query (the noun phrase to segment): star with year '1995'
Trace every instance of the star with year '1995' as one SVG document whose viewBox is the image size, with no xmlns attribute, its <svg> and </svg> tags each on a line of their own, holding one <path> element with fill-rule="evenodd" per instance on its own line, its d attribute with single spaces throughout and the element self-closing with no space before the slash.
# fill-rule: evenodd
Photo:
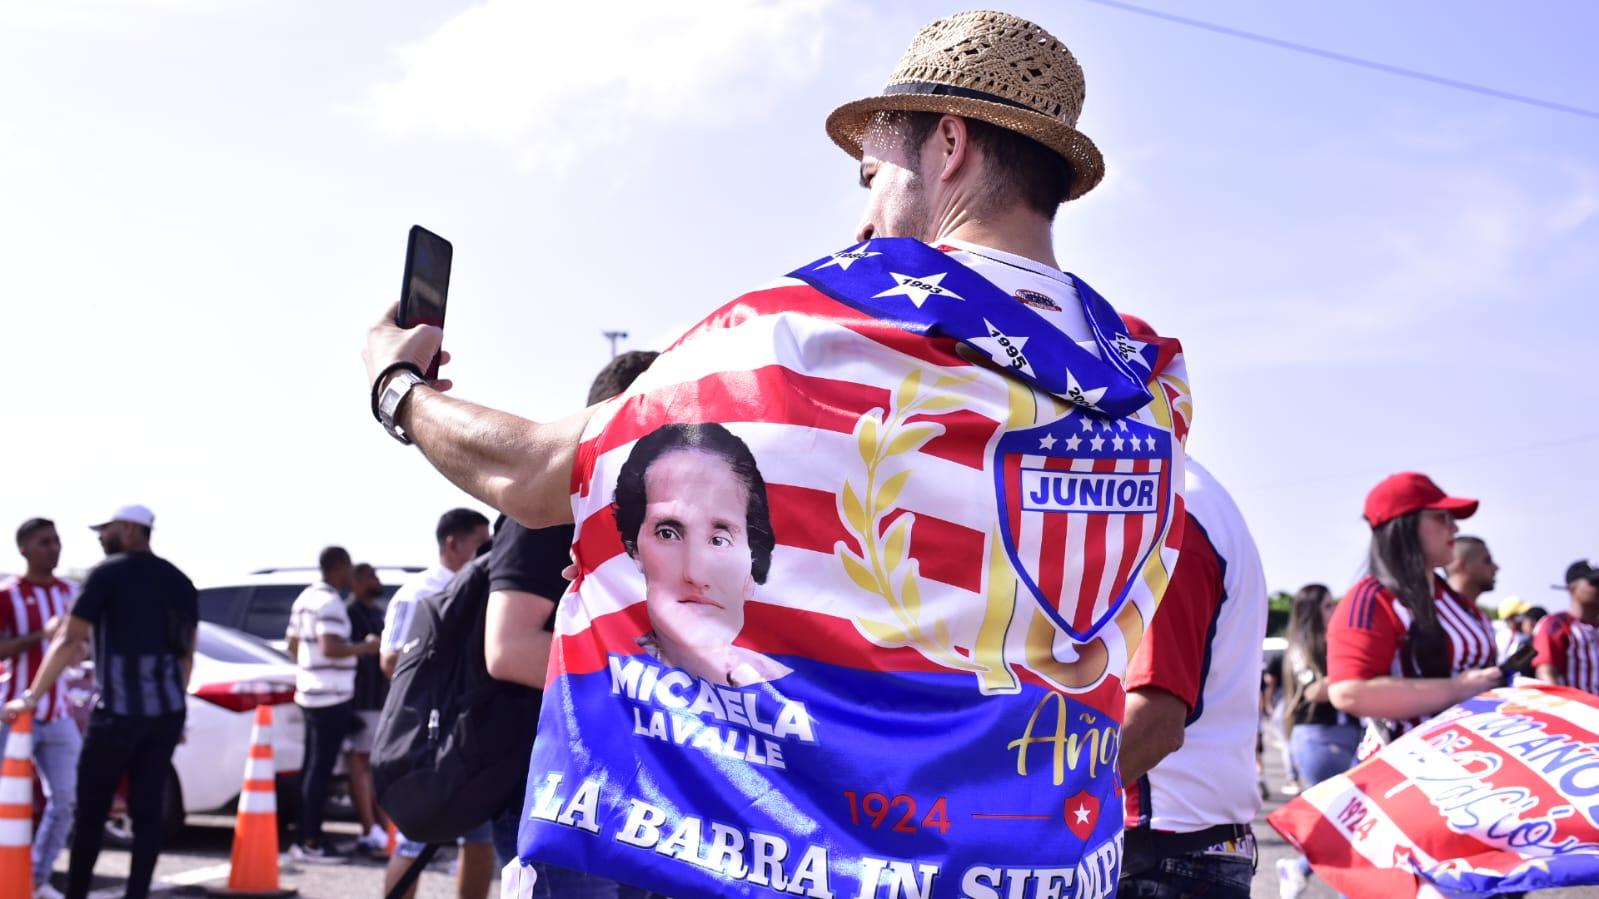
<svg viewBox="0 0 1599 899">
<path fill-rule="evenodd" d="M 851 264 L 862 259 L 882 254 L 876 251 L 866 251 L 867 244 L 862 244 L 851 250 L 834 254 L 826 261 L 816 266 L 814 270 L 818 270 L 837 265 L 841 270 L 848 271 Z"/>
<path fill-rule="evenodd" d="M 985 318 L 983 322 L 988 336 L 971 338 L 970 343 L 987 353 L 997 365 L 1015 370 L 1029 376 L 1034 374 L 1030 363 L 1022 350 L 1030 338 L 1026 337 L 1006 335 Z"/>
<path fill-rule="evenodd" d="M 907 296 L 918 309 L 933 295 L 959 300 L 965 299 L 948 288 L 941 286 L 942 281 L 949 273 L 945 272 L 923 276 L 910 276 L 891 272 L 890 276 L 895 280 L 896 286 L 875 294 L 874 299 L 900 295 Z"/>
</svg>

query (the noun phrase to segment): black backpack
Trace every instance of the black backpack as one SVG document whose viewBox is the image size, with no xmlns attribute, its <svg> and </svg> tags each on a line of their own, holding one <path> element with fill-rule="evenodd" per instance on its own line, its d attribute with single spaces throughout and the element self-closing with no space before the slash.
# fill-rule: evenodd
<svg viewBox="0 0 1599 899">
<path fill-rule="evenodd" d="M 453 842 L 522 798 L 537 722 L 541 692 L 535 689 L 491 678 L 484 657 L 486 607 L 489 590 L 488 556 L 484 553 L 467 565 L 445 590 L 419 602 L 378 723 L 371 755 L 372 774 L 379 804 L 408 839 L 433 844 Z"/>
</svg>

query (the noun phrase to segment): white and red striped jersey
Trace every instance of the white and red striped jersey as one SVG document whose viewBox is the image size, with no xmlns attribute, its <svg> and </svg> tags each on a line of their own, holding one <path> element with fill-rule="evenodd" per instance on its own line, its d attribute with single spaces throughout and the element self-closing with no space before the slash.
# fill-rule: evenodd
<svg viewBox="0 0 1599 899">
<path fill-rule="evenodd" d="M 1336 608 L 1327 635 L 1329 684 L 1347 680 L 1365 680 L 1382 676 L 1422 677 L 1408 649 L 1408 631 L 1412 617 L 1405 604 L 1373 577 L 1367 576 L 1358 581 Z M 1450 674 L 1495 665 L 1499 656 L 1491 623 L 1473 604 L 1456 595 L 1440 578 L 1434 600 L 1437 617 L 1449 644 Z M 1420 723 L 1424 718 L 1388 722 L 1395 737 Z"/>
<path fill-rule="evenodd" d="M 1260 681 L 1268 596 L 1262 560 L 1241 513 L 1226 490 L 1190 456 L 1185 469 L 1185 502 L 1189 516 L 1176 571 L 1149 629 L 1130 662 L 1125 683 L 1128 690 L 1158 687 L 1182 699 L 1189 708 L 1182 747 L 1136 781 L 1125 785 L 1126 826 L 1187 833 L 1218 825 L 1250 823 L 1262 805 L 1254 780 L 1235 773 L 1253 770 Z"/>
<path fill-rule="evenodd" d="M 0 639 L 11 639 L 42 631 L 52 618 L 66 619 L 77 593 L 76 584 L 56 578 L 50 584 L 37 584 L 23 577 L 11 576 L 0 582 Z M 21 697 L 41 665 L 49 642 L 42 640 L 29 646 L 17 655 L 0 663 L 0 703 Z M 61 677 L 47 694 L 40 696 L 34 719 L 39 723 L 49 722 L 67 714 L 70 708 L 66 698 L 66 678 Z"/>
<path fill-rule="evenodd" d="M 1599 695 L 1599 627 L 1584 622 L 1566 610 L 1546 617 L 1537 625 L 1534 637 L 1534 644 L 1536 651 L 1535 666 L 1553 666 L 1565 685 L 1594 694 Z"/>
</svg>

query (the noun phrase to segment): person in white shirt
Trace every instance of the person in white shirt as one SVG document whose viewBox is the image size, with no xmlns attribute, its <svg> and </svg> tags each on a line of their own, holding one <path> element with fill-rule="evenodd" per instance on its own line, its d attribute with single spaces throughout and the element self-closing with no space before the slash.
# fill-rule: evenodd
<svg viewBox="0 0 1599 899">
<path fill-rule="evenodd" d="M 305 758 L 302 770 L 298 833 L 289 853 L 297 860 L 314 863 L 335 863 L 345 859 L 322 838 L 323 811 L 333 768 L 352 723 L 356 656 L 375 654 L 379 647 L 375 636 L 360 644 L 350 644 L 351 626 L 343 595 L 353 584 L 353 565 L 348 551 L 334 545 L 323 550 L 319 558 L 321 581 L 306 588 L 292 605 L 286 636 L 288 653 L 299 668 L 295 701 L 301 707 L 305 723 Z"/>
<path fill-rule="evenodd" d="M 390 600 L 386 610 L 379 663 L 385 675 L 392 677 L 402 655 L 415 645 L 408 634 L 419 602 L 446 590 L 458 572 L 490 542 L 490 522 L 483 514 L 465 507 L 446 511 L 439 519 L 435 531 L 438 550 L 438 562 L 408 579 Z M 457 875 L 457 899 L 484 899 L 494 876 L 496 865 L 490 824 L 486 820 L 481 827 L 461 838 Z M 387 867 L 384 892 L 389 894 L 425 845 L 408 839 L 401 833 Z"/>
</svg>

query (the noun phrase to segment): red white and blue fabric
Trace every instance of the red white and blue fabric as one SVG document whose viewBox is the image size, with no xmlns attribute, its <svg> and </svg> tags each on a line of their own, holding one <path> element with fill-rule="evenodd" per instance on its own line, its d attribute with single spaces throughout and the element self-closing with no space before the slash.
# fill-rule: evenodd
<svg viewBox="0 0 1599 899">
<path fill-rule="evenodd" d="M 48 585 L 38 584 L 21 577 L 12 576 L 0 581 L 0 638 L 11 639 L 42 631 L 52 618 L 65 621 L 77 593 L 76 584 L 56 578 Z M 42 665 L 48 641 L 42 640 L 29 646 L 15 656 L 0 662 L 0 703 L 21 697 Z M 60 677 L 48 693 L 41 695 L 33 719 L 38 723 L 49 723 L 70 713 L 65 677 Z"/>
<path fill-rule="evenodd" d="M 1175 565 L 1181 534 L 1182 443 L 1192 413 L 1180 345 L 1147 332 L 1133 338 L 1107 303 L 1074 278 L 1051 301 L 1081 303 L 1095 336 L 1084 345 L 955 258 L 913 240 L 878 239 L 819 260 L 714 312 L 659 358 L 625 395 L 595 410 L 581 441 L 573 484 L 577 578 L 561 605 L 519 841 L 521 859 L 581 868 L 669 895 L 895 896 L 1112 895 L 1119 874 L 1122 828 L 1115 763 L 1124 671 Z M 666 666 L 639 646 L 651 628 L 640 567 L 625 553 L 611 504 L 619 470 L 637 440 L 668 424 L 718 422 L 750 447 L 766 485 L 776 545 L 766 583 L 755 588 L 734 646 L 775 658 L 792 673 L 746 687 L 715 685 Z M 1034 526 L 1024 522 L 1008 471 L 1027 467 L 1075 483 Z M 1123 491 L 1118 477 L 1159 486 Z M 1097 503 L 1082 487 L 1097 478 Z"/>
<path fill-rule="evenodd" d="M 1331 888 L 1354 897 L 1470 896 L 1599 883 L 1599 697 L 1521 677 L 1515 685 L 1490 691 L 1452 708 L 1406 734 L 1349 771 L 1309 788 L 1269 817 L 1269 822 L 1302 852 Z"/>
<path fill-rule="evenodd" d="M 1534 634 L 1535 666 L 1553 666 L 1565 685 L 1594 694 L 1599 694 L 1599 627 L 1584 622 L 1566 610 L 1547 616 L 1539 622 Z"/>
<path fill-rule="evenodd" d="M 1327 628 L 1328 679 L 1331 684 L 1346 680 L 1366 680 L 1382 676 L 1415 677 L 1421 676 L 1408 649 L 1408 629 L 1412 618 L 1404 603 L 1374 578 L 1367 575 L 1355 584 L 1337 606 Z M 1451 674 L 1490 666 L 1497 663 L 1497 650 L 1491 623 L 1474 605 L 1454 593 L 1441 580 L 1434 602 L 1438 620 L 1449 645 Z M 1386 722 L 1394 736 L 1420 723 L 1421 718 Z M 1370 748 L 1363 745 L 1362 758 Z"/>
</svg>

